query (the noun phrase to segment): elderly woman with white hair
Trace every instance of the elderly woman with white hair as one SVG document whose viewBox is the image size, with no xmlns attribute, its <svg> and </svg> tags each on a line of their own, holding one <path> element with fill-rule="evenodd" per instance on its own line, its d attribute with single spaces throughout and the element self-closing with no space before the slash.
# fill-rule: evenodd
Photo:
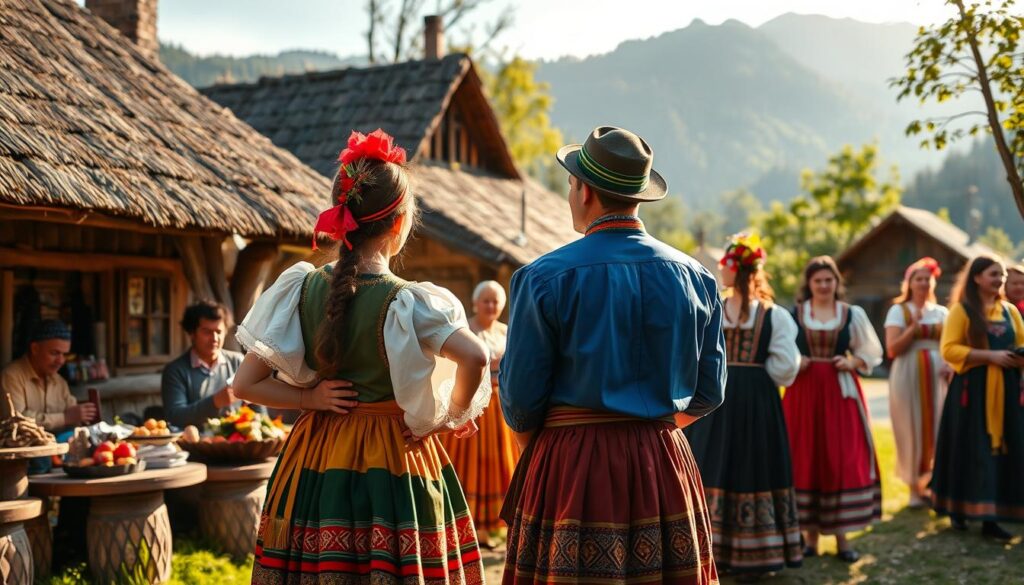
<svg viewBox="0 0 1024 585">
<path fill-rule="evenodd" d="M 519 450 L 509 428 L 505 425 L 498 397 L 498 374 L 502 357 L 505 353 L 507 325 L 498 321 L 507 301 L 505 290 L 497 281 L 489 280 L 477 284 L 472 297 L 474 314 L 469 320 L 471 331 L 483 340 L 490 352 L 491 381 L 493 393 L 490 405 L 478 420 L 479 432 L 471 437 L 463 438 L 447 435 L 442 440 L 462 485 L 482 547 L 494 547 L 493 537 L 503 526 L 499 513 L 518 459 Z"/>
</svg>

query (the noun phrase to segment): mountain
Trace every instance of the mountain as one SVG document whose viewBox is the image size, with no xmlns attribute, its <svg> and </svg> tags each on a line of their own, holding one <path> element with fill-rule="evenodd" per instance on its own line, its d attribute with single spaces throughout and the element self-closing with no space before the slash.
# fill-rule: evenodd
<svg viewBox="0 0 1024 585">
<path fill-rule="evenodd" d="M 275 76 L 317 70 L 327 70 L 364 64 L 366 59 L 351 57 L 342 59 L 331 53 L 320 51 L 298 50 L 285 51 L 275 55 L 257 55 L 242 57 L 234 57 L 218 55 L 202 57 L 191 54 L 181 46 L 161 43 L 160 48 L 160 60 L 177 75 L 194 87 L 205 87 L 220 82 L 243 82 L 256 81 L 262 76 Z"/>
<path fill-rule="evenodd" d="M 869 105 L 795 60 L 764 34 L 734 20 L 712 27 L 698 20 L 687 27 L 649 39 L 624 42 L 610 53 L 581 60 L 567 59 L 540 64 L 537 77 L 549 83 L 555 100 L 551 118 L 567 136 L 580 139 L 598 124 L 622 125 L 644 136 L 656 151 L 656 162 L 672 190 L 698 205 L 724 190 L 749 185 L 765 174 L 783 168 L 797 169 L 823 163 L 827 155 L 843 143 L 871 141 L 875 130 L 871 122 L 875 113 Z"/>
</svg>

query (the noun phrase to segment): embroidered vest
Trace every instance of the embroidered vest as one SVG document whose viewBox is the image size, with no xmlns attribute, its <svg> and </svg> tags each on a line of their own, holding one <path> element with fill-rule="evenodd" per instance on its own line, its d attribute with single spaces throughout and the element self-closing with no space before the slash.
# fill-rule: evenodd
<svg viewBox="0 0 1024 585">
<path fill-rule="evenodd" d="M 850 322 L 850 307 L 845 303 L 837 303 L 837 308 L 841 313 L 838 326 L 830 330 L 817 330 L 806 327 L 804 320 L 804 306 L 802 302 L 794 308 L 793 313 L 799 329 L 797 344 L 802 355 L 820 359 L 830 359 L 837 355 L 843 355 L 849 350 L 851 341 Z"/>
<path fill-rule="evenodd" d="M 359 391 L 359 402 L 375 402 L 393 399 L 393 390 L 388 359 L 385 350 L 383 331 L 385 319 L 391 303 L 402 289 L 410 283 L 391 275 L 369 275 L 359 277 L 360 283 L 346 310 L 345 325 L 342 341 L 343 357 L 334 378 L 351 381 L 354 389 Z M 299 310 L 303 339 L 306 348 L 305 361 L 310 368 L 319 369 L 319 361 L 316 355 L 316 339 L 319 328 L 324 319 L 326 302 L 329 295 L 332 267 L 328 265 L 309 273 L 304 280 Z"/>
</svg>

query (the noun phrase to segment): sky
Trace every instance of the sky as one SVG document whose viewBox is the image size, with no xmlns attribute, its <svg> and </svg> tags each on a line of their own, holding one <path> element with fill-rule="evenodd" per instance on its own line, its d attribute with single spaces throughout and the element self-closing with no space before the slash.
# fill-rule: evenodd
<svg viewBox="0 0 1024 585">
<path fill-rule="evenodd" d="M 611 51 L 622 41 L 649 37 L 688 26 L 696 17 L 714 25 L 733 18 L 754 27 L 785 13 L 818 14 L 875 23 L 909 22 L 921 25 L 945 21 L 950 11 L 943 0 L 714 0 L 710 1 L 676 0 L 490 0 L 473 15 L 477 31 L 509 5 L 514 9 L 514 25 L 494 43 L 528 59 L 554 59 L 564 56 L 582 57 Z M 216 53 L 232 55 L 269 54 L 296 48 L 325 50 L 343 56 L 366 54 L 364 33 L 366 26 L 365 0 L 160 0 L 158 16 L 158 35 L 162 41 L 180 44 L 192 52 L 204 55 Z M 447 35 L 457 40 L 473 33 L 459 26 Z M 439 5 L 444 0 L 424 0 L 427 7 Z"/>
</svg>

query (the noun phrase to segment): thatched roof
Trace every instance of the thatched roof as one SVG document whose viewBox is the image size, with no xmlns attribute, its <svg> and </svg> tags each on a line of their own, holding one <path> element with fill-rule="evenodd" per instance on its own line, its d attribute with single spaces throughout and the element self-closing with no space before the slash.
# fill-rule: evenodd
<svg viewBox="0 0 1024 585">
<path fill-rule="evenodd" d="M 843 264 L 884 231 L 890 229 L 904 229 L 908 227 L 932 239 L 948 249 L 965 261 L 983 254 L 1000 255 L 986 245 L 976 242 L 971 242 L 969 234 L 935 214 L 927 210 L 900 205 L 892 212 L 865 234 L 856 240 L 837 257 L 837 263 Z"/>
<path fill-rule="evenodd" d="M 164 228 L 217 230 L 251 236 L 308 236 L 317 213 L 325 204 L 330 182 L 179 79 L 157 61 L 147 58 L 107 23 L 68 0 L 3 0 L 0 4 L 0 204 L 76 209 L 136 220 Z"/>
<path fill-rule="evenodd" d="M 338 153 L 351 130 L 369 132 L 379 127 L 392 134 L 414 162 L 414 186 L 424 212 L 423 230 L 430 236 L 488 262 L 522 264 L 575 239 L 565 199 L 522 177 L 515 167 L 470 58 L 455 53 L 439 60 L 413 61 L 392 65 L 264 78 L 255 83 L 213 86 L 202 91 L 327 177 L 336 173 Z M 448 108 L 455 102 L 471 114 L 468 122 L 482 152 L 480 169 L 460 167 L 426 159 L 430 141 Z M 522 190 L 527 189 L 526 237 L 520 239 Z"/>
</svg>

